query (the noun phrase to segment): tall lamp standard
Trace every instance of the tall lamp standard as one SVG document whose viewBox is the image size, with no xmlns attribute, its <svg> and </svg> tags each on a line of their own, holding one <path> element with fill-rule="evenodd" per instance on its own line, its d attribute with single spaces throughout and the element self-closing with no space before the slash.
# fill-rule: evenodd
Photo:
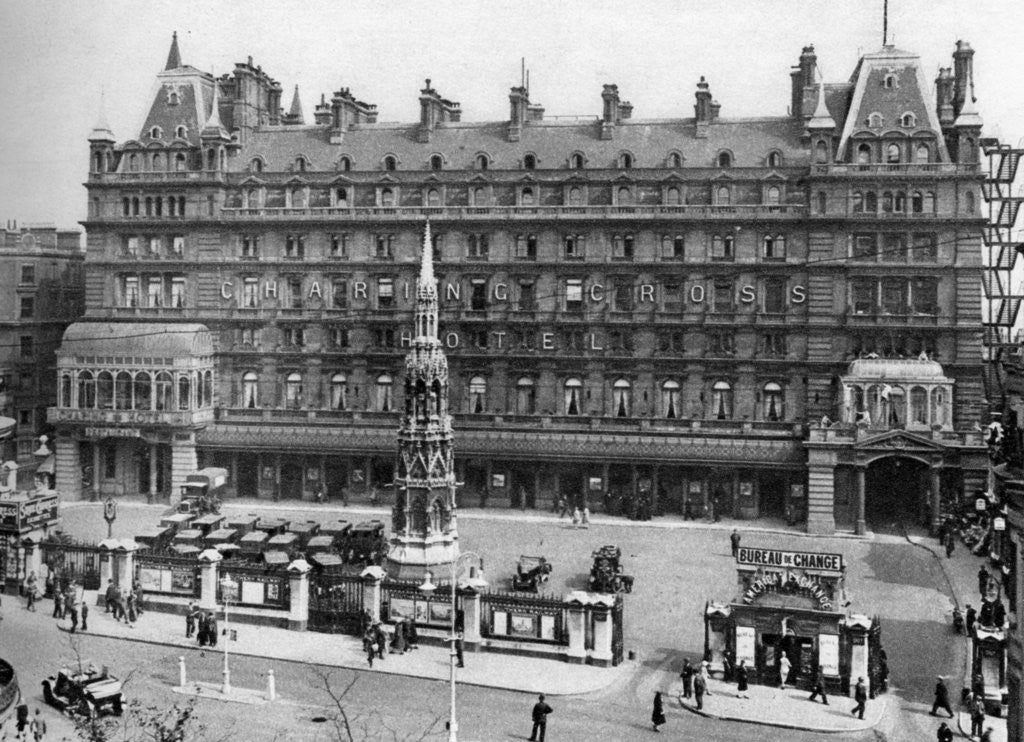
<svg viewBox="0 0 1024 742">
<path fill-rule="evenodd" d="M 228 624 L 229 618 L 228 608 L 230 599 L 235 596 L 238 588 L 238 582 L 231 579 L 230 574 L 225 573 L 220 583 L 224 605 L 224 638 L 223 645 L 224 651 L 223 668 L 222 672 L 223 680 L 221 692 L 225 695 L 231 693 L 231 687 L 229 663 L 229 654 L 228 645 L 230 637 L 230 633 Z"/>
<path fill-rule="evenodd" d="M 448 565 L 450 570 L 451 588 L 450 635 L 447 639 L 450 643 L 450 700 L 449 731 L 448 742 L 457 742 L 458 727 L 456 713 L 456 643 L 458 639 L 456 628 L 457 600 L 456 584 L 460 562 L 467 557 L 479 560 L 480 570 L 483 570 L 483 558 L 475 552 L 468 551 L 462 553 Z M 432 573 L 428 571 L 423 584 L 418 587 L 424 593 L 430 597 L 439 587 L 432 582 Z"/>
</svg>

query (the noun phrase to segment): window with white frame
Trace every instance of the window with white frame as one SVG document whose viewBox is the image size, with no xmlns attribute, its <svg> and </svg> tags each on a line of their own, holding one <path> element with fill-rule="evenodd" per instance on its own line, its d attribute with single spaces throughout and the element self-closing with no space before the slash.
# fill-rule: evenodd
<svg viewBox="0 0 1024 742">
<path fill-rule="evenodd" d="M 381 374 L 376 381 L 376 407 L 378 411 L 385 412 L 389 412 L 393 410 L 393 390 L 394 382 L 392 376 L 388 374 Z"/>
<path fill-rule="evenodd" d="M 249 371 L 244 374 L 242 380 L 242 403 L 244 408 L 256 408 L 259 404 L 259 390 L 258 375 L 254 372 Z"/>
<path fill-rule="evenodd" d="M 712 387 L 712 415 L 718 420 L 732 419 L 733 415 L 733 392 L 732 387 L 727 381 L 716 381 Z"/>
<path fill-rule="evenodd" d="M 564 383 L 564 411 L 566 415 L 577 416 L 581 414 L 582 394 L 583 383 L 580 379 L 573 377 L 568 379 Z"/>
<path fill-rule="evenodd" d="M 481 414 L 485 412 L 486 406 L 487 383 L 485 378 L 477 376 L 471 379 L 469 383 L 469 412 L 475 414 Z"/>
<path fill-rule="evenodd" d="M 331 377 L 330 384 L 330 403 L 331 409 L 339 410 L 343 410 L 347 409 L 347 379 L 344 373 L 336 373 Z"/>
<path fill-rule="evenodd" d="M 669 380 L 662 383 L 661 394 L 661 406 L 663 416 L 669 419 L 677 419 L 680 415 L 680 386 L 676 381 Z"/>
<path fill-rule="evenodd" d="M 780 421 L 783 417 L 783 391 L 781 385 L 775 382 L 770 382 L 765 384 L 762 390 L 762 414 L 764 420 L 773 421 Z"/>
<path fill-rule="evenodd" d="M 286 376 L 285 391 L 285 398 L 286 406 L 290 408 L 298 408 L 302 406 L 303 402 L 303 382 L 301 374 L 297 372 L 292 372 Z"/>
<path fill-rule="evenodd" d="M 631 385 L 629 381 L 625 379 L 618 379 L 613 384 L 612 392 L 613 410 L 614 417 L 629 417 L 631 413 Z"/>
</svg>

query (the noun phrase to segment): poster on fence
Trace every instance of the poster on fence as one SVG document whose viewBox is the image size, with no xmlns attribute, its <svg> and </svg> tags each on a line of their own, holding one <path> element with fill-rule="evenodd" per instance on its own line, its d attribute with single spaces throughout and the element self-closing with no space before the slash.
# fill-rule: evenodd
<svg viewBox="0 0 1024 742">
<path fill-rule="evenodd" d="M 551 615 L 540 615 L 540 638 L 543 640 L 548 640 L 552 641 L 556 640 L 555 629 L 555 616 Z"/>
<path fill-rule="evenodd" d="M 144 591 L 149 592 L 161 592 L 165 591 L 161 578 L 163 570 L 143 567 L 139 571 L 139 581 Z"/>
<path fill-rule="evenodd" d="M 264 603 L 264 582 L 242 581 L 241 586 L 241 603 L 260 605 Z"/>
</svg>

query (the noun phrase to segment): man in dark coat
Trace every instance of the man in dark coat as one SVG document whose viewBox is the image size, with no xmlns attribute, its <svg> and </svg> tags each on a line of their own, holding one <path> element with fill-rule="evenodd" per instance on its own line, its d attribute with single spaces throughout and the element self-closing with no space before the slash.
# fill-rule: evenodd
<svg viewBox="0 0 1024 742">
<path fill-rule="evenodd" d="M 532 716 L 533 726 L 529 740 L 532 742 L 544 742 L 545 736 L 547 715 L 554 710 L 546 703 L 544 694 L 540 694 L 537 701 L 532 710 Z"/>
<path fill-rule="evenodd" d="M 212 612 L 208 612 L 207 617 L 207 630 L 209 645 L 212 647 L 216 647 L 218 640 L 218 627 L 216 617 Z"/>
<path fill-rule="evenodd" d="M 955 550 L 955 540 L 954 533 L 951 531 L 947 532 L 945 542 L 945 550 L 947 558 L 951 558 Z"/>
<path fill-rule="evenodd" d="M 684 660 L 684 664 L 680 676 L 683 682 L 683 689 L 682 698 L 691 698 L 693 691 L 693 687 L 694 669 L 688 658 Z"/>
<path fill-rule="evenodd" d="M 937 731 L 937 742 L 953 742 L 954 736 L 952 731 L 945 722 L 942 722 Z"/>
<path fill-rule="evenodd" d="M 851 713 L 858 716 L 861 721 L 864 717 L 864 713 L 868 696 L 867 688 L 863 677 L 859 677 L 856 684 L 854 696 L 856 704 Z"/>
<path fill-rule="evenodd" d="M 945 710 L 950 718 L 954 717 L 951 707 L 948 689 L 942 676 L 938 676 L 936 686 L 935 686 L 933 706 L 930 715 L 936 715 L 937 710 L 941 708 Z"/>
<path fill-rule="evenodd" d="M 87 621 L 88 617 L 89 609 L 87 602 L 84 598 L 80 604 L 81 606 L 80 614 L 81 620 L 81 631 L 88 631 Z"/>
<path fill-rule="evenodd" d="M 190 602 L 186 609 L 186 639 L 191 638 L 196 631 L 196 622 L 199 615 L 198 608 L 194 602 Z"/>
<path fill-rule="evenodd" d="M 824 705 L 828 705 L 827 694 L 826 696 L 824 675 L 822 666 L 819 666 L 816 672 L 812 689 L 812 693 L 808 700 L 814 701 L 820 695 Z"/>
<path fill-rule="evenodd" d="M 703 698 L 706 691 L 706 682 L 703 675 L 700 673 L 696 673 L 693 678 L 694 696 L 697 710 L 702 710 L 703 706 Z"/>
<path fill-rule="evenodd" d="M 740 546 L 741 538 L 740 534 L 735 528 L 730 535 L 731 549 L 732 557 L 735 558 L 738 556 L 738 551 Z"/>
<path fill-rule="evenodd" d="M 989 573 L 983 564 L 978 571 L 978 589 L 982 600 L 984 601 L 988 591 Z"/>
<path fill-rule="evenodd" d="M 457 660 L 457 667 L 461 668 L 464 667 L 464 635 L 461 631 L 456 633 L 454 644 Z"/>
<path fill-rule="evenodd" d="M 974 630 L 977 619 L 977 611 L 969 604 L 966 605 L 965 620 L 965 626 L 967 635 L 969 636 L 973 635 Z"/>
</svg>

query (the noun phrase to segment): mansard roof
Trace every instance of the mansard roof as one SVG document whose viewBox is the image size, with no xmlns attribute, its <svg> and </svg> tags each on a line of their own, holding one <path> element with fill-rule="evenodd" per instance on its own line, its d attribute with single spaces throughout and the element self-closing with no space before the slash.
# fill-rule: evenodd
<svg viewBox="0 0 1024 742">
<path fill-rule="evenodd" d="M 329 170 L 343 153 L 351 157 L 354 170 L 376 170 L 384 153 L 394 154 L 407 170 L 427 169 L 432 154 L 443 153 L 450 170 L 464 170 L 474 167 L 476 153 L 486 152 L 491 159 L 491 168 L 499 170 L 520 169 L 523 154 L 529 152 L 538 156 L 540 170 L 566 168 L 570 154 L 577 151 L 585 153 L 589 169 L 617 169 L 620 152 L 628 151 L 634 154 L 633 168 L 663 167 L 670 151 L 680 151 L 689 167 L 714 167 L 716 154 L 726 147 L 734 153 L 733 167 L 762 167 L 768 151 L 779 150 L 789 165 L 807 164 L 806 148 L 801 142 L 803 122 L 787 117 L 715 120 L 706 127 L 706 137 L 695 137 L 693 119 L 661 120 L 626 120 L 617 125 L 612 140 L 601 140 L 601 123 L 597 118 L 585 121 L 561 122 L 531 122 L 522 128 L 520 142 L 507 141 L 508 122 L 449 122 L 435 128 L 428 143 L 417 142 L 418 124 L 359 124 L 344 133 L 342 144 L 331 145 L 327 126 L 287 126 L 263 127 L 250 135 L 237 162 L 244 168 L 253 157 L 263 156 L 270 172 L 286 171 L 300 151 L 310 158 L 312 170 Z"/>
</svg>

